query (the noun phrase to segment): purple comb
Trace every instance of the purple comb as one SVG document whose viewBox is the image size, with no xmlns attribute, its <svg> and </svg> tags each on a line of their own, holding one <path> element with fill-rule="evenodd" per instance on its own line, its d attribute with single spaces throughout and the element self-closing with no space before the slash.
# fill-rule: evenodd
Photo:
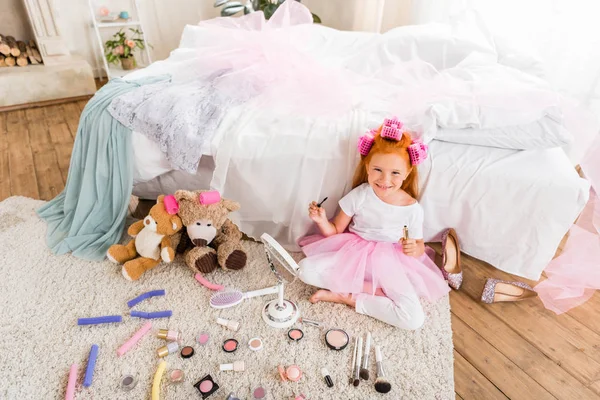
<svg viewBox="0 0 600 400">
<path fill-rule="evenodd" d="M 238 290 L 233 290 L 221 292 L 215 294 L 211 297 L 209 302 L 212 307 L 217 309 L 222 308 L 226 308 L 234 306 L 240 303 L 245 299 L 270 294 L 276 294 L 279 290 L 279 286 L 275 286 L 267 288 L 246 292 L 242 292 Z"/>
<path fill-rule="evenodd" d="M 243 292 L 237 291 L 227 291 L 225 292 L 220 292 L 213 295 L 210 299 L 210 303 L 211 307 L 216 308 L 226 308 L 231 307 L 240 303 L 244 298 Z"/>
</svg>

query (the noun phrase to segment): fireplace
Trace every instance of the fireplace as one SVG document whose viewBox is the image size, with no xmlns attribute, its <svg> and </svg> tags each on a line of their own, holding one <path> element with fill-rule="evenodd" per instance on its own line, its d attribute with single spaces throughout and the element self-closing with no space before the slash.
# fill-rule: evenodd
<svg viewBox="0 0 600 400">
<path fill-rule="evenodd" d="M 80 98 L 95 93 L 95 84 L 91 67 L 85 60 L 70 54 L 68 47 L 60 31 L 57 15 L 52 0 L 3 0 L 4 9 L 0 13 L 0 33 L 3 37 L 2 44 L 8 45 L 13 52 L 5 59 L 11 59 L 8 65 L 0 66 L 0 111 L 24 104 L 44 102 L 60 99 Z M 0 53 L 4 54 L 6 47 L 0 47 Z M 17 46 L 18 50 L 14 49 L 13 39 Z"/>
</svg>

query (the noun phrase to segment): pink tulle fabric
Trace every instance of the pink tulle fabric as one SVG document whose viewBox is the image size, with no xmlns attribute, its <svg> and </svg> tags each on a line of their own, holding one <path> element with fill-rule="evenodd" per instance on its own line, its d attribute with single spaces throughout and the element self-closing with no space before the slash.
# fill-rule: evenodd
<svg viewBox="0 0 600 400">
<path fill-rule="evenodd" d="M 300 244 L 307 258 L 301 261 L 303 268 L 320 268 L 324 270 L 326 275 L 326 288 L 337 293 L 345 293 L 358 294 L 364 292 L 365 285 L 371 288 L 370 294 L 374 294 L 380 288 L 391 300 L 398 300 L 400 295 L 416 293 L 420 297 L 434 302 L 448 293 L 449 288 L 437 266 L 426 254 L 418 258 L 407 256 L 402 251 L 402 245 L 398 243 L 368 241 L 353 233 L 342 233 L 325 238 L 321 236 L 311 236 L 303 239 Z"/>
<path fill-rule="evenodd" d="M 295 1 L 286 1 L 276 11 L 270 19 L 266 20 L 262 11 L 254 12 L 237 18 L 225 17 L 202 21 L 197 25 L 205 30 L 206 40 L 195 45 L 199 56 L 194 67 L 201 74 L 209 74 L 217 72 L 219 76 L 214 83 L 220 93 L 244 100 L 252 99 L 265 105 L 265 108 L 274 109 L 284 112 L 311 115 L 340 115 L 351 109 L 350 73 L 342 69 L 331 66 L 321 62 L 303 48 L 300 34 L 294 30 L 313 23 L 312 15 L 306 7 Z"/>
<path fill-rule="evenodd" d="M 548 278 L 534 287 L 545 307 L 557 314 L 561 314 L 584 303 L 591 298 L 595 290 L 600 289 L 600 200 L 597 193 L 600 189 L 600 135 L 597 135 L 596 139 L 586 154 L 581 164 L 582 169 L 592 185 L 588 202 L 577 221 L 570 230 L 568 238 L 562 253 L 552 261 L 544 270 Z"/>
</svg>

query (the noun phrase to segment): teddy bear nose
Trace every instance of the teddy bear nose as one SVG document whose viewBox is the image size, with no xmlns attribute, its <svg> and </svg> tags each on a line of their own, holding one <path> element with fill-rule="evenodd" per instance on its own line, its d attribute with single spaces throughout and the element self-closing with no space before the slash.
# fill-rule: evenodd
<svg viewBox="0 0 600 400">
<path fill-rule="evenodd" d="M 146 225 L 150 225 L 150 220 L 151 219 L 147 218 L 144 220 L 144 224 Z"/>
<path fill-rule="evenodd" d="M 197 239 L 193 239 L 192 241 L 195 246 L 202 247 L 206 246 L 208 244 L 207 240 L 199 238 L 195 238 Z"/>
</svg>

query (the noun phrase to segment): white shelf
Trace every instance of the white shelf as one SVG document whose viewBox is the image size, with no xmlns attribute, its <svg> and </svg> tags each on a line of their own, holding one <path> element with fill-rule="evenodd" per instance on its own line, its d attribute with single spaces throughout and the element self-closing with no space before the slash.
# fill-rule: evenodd
<svg viewBox="0 0 600 400">
<path fill-rule="evenodd" d="M 142 25 L 137 21 L 129 21 L 125 22 L 98 22 L 97 25 L 99 28 L 116 27 L 137 26 Z"/>
<path fill-rule="evenodd" d="M 143 68 L 152 63 L 144 25 L 140 16 L 139 7 L 139 0 L 120 0 L 121 4 L 118 8 L 122 10 L 129 9 L 131 18 L 125 19 L 119 18 L 111 22 L 104 22 L 100 20 L 96 14 L 96 6 L 93 4 L 96 0 L 88 0 L 88 4 L 93 23 L 94 30 L 96 35 L 98 48 L 98 54 L 101 58 L 104 69 L 108 79 L 118 77 L 122 77 L 130 73 Z M 124 70 L 118 66 L 109 66 L 105 55 L 106 51 L 100 30 L 102 28 L 126 27 L 129 26 L 139 26 L 141 33 L 141 39 L 144 44 L 145 49 L 136 54 L 137 62 L 141 64 L 136 68 L 131 70 Z"/>
</svg>

